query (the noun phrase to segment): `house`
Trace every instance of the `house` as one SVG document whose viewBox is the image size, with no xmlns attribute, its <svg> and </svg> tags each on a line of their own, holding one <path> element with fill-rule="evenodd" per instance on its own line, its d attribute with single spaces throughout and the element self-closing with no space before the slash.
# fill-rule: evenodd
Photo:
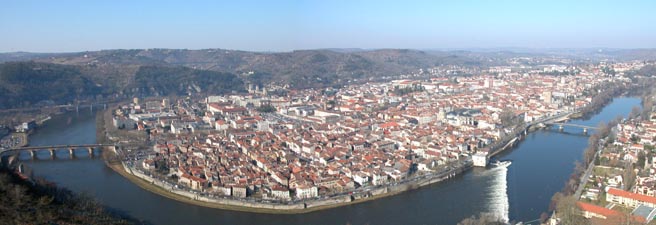
<svg viewBox="0 0 656 225">
<path fill-rule="evenodd" d="M 112 121 L 114 126 L 115 127 L 119 129 L 126 129 L 131 130 L 136 129 L 136 125 L 137 125 L 135 121 L 124 116 L 115 116 Z"/>
<path fill-rule="evenodd" d="M 581 209 L 584 217 L 592 220 L 594 224 L 624 224 L 627 222 L 628 216 L 618 211 L 587 203 L 581 202 L 577 202 L 577 206 Z M 650 222 L 645 219 L 645 215 L 641 215 L 642 212 L 637 212 L 632 212 L 631 220 L 639 223 L 643 223 Z"/>
<path fill-rule="evenodd" d="M 640 205 L 645 205 L 651 207 L 656 207 L 656 197 L 649 196 L 636 193 L 629 192 L 622 190 L 614 188 L 610 188 L 607 190 L 606 201 L 609 202 L 619 204 L 629 207 L 634 208 L 638 207 Z"/>
<path fill-rule="evenodd" d="M 277 185 L 272 187 L 271 188 L 271 196 L 274 198 L 285 200 L 290 200 L 291 198 L 289 189 L 286 188 L 282 186 Z"/>
<path fill-rule="evenodd" d="M 232 196 L 240 198 L 245 198 L 247 196 L 247 192 L 246 187 L 242 186 L 233 186 L 232 189 Z"/>
<path fill-rule="evenodd" d="M 148 170 L 155 169 L 155 162 L 151 159 L 146 159 L 144 160 L 143 160 L 142 164 L 143 168 L 144 168 Z"/>
<path fill-rule="evenodd" d="M 583 216 L 589 219 L 591 218 L 595 218 L 606 219 L 610 217 L 616 216 L 620 216 L 621 214 L 617 211 L 599 206 L 583 202 L 577 202 L 577 206 L 582 210 Z"/>
<path fill-rule="evenodd" d="M 301 185 L 296 188 L 296 198 L 300 199 L 304 199 L 313 198 L 318 196 L 318 191 L 317 187 L 313 186 L 305 185 Z"/>
<path fill-rule="evenodd" d="M 207 181 L 205 179 L 194 176 L 187 174 L 182 174 L 179 178 L 178 183 L 180 183 L 186 185 L 192 189 L 202 191 L 204 188 Z"/>
</svg>

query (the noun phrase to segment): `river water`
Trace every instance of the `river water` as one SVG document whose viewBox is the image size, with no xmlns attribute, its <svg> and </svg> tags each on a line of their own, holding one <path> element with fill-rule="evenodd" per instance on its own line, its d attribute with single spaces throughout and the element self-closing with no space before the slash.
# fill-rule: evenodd
<svg viewBox="0 0 656 225">
<path fill-rule="evenodd" d="M 561 189 L 574 168 L 574 161 L 581 160 L 583 151 L 587 146 L 587 138 L 580 128 L 566 128 L 562 133 L 555 129 L 533 132 L 515 148 L 502 153 L 496 158 L 514 161 L 510 167 L 489 169 L 476 168 L 447 181 L 377 200 L 337 208 L 297 215 L 280 215 L 249 213 L 206 208 L 182 203 L 153 194 L 136 186 L 106 166 L 98 157 L 90 158 L 85 151 L 78 151 L 76 159 L 69 159 L 68 151 L 59 151 L 55 160 L 50 159 L 49 153 L 45 151 L 38 152 L 37 159 L 31 160 L 26 154 L 21 157 L 26 165 L 33 170 L 35 176 L 41 177 L 76 192 L 91 195 L 112 209 L 152 224 L 304 224 L 454 224 L 469 216 L 481 213 L 487 213 L 512 221 L 527 221 L 539 218 L 541 213 L 547 211 L 552 195 Z M 41 145 L 95 143 L 95 114 L 89 111 L 81 111 L 55 116 L 30 137 L 30 145 L 36 146 Z M 596 115 L 586 120 L 574 120 L 569 122 L 596 127 L 601 122 L 607 122 L 618 116 L 626 116 L 634 106 L 640 106 L 639 98 L 617 98 Z"/>
</svg>

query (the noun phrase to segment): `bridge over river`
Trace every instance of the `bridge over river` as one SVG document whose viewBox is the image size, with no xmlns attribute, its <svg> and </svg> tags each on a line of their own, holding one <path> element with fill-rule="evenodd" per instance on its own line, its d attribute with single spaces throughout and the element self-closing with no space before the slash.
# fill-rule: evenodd
<svg viewBox="0 0 656 225">
<path fill-rule="evenodd" d="M 5 149 L 0 149 L 0 157 L 4 155 L 9 154 L 9 158 L 8 165 L 10 165 L 16 160 L 17 156 L 21 152 L 28 152 L 32 158 L 35 158 L 37 151 L 49 151 L 51 156 L 54 157 L 57 150 L 68 150 L 71 157 L 75 157 L 75 149 L 85 149 L 89 152 L 89 156 L 93 156 L 94 149 L 104 147 L 117 147 L 112 144 L 76 144 L 74 145 L 60 145 L 38 146 L 32 146 L 20 147 Z"/>
<path fill-rule="evenodd" d="M 544 123 L 545 125 L 554 126 L 558 126 L 560 131 L 564 129 L 564 127 L 574 127 L 583 128 L 583 132 L 586 133 L 590 129 L 599 129 L 596 127 L 590 126 L 577 124 L 565 123 L 556 122 L 553 122 L 549 123 Z"/>
</svg>

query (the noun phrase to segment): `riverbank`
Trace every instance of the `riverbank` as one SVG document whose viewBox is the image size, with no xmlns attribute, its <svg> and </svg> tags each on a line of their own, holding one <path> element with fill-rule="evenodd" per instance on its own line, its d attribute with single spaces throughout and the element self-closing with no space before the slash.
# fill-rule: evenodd
<svg viewBox="0 0 656 225">
<path fill-rule="evenodd" d="M 468 170 L 472 166 L 467 166 L 451 170 L 445 173 L 441 176 L 432 177 L 398 185 L 392 186 L 388 186 L 370 190 L 368 195 L 357 197 L 347 195 L 318 200 L 310 200 L 293 204 L 284 204 L 253 202 L 238 200 L 209 198 L 180 190 L 172 190 L 156 184 L 154 180 L 148 177 L 144 174 L 133 170 L 122 163 L 117 161 L 111 162 L 105 159 L 105 164 L 114 171 L 141 188 L 148 191 L 170 199 L 189 204 L 211 208 L 237 211 L 258 213 L 275 214 L 301 214 L 361 203 L 391 196 L 428 186 L 456 176 Z M 103 151 L 103 156 L 107 158 L 112 158 L 113 151 Z"/>
</svg>

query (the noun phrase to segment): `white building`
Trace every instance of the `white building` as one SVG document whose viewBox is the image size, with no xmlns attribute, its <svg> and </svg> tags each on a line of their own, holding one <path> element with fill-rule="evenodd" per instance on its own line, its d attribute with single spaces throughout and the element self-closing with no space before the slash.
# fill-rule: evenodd
<svg viewBox="0 0 656 225">
<path fill-rule="evenodd" d="M 472 157 L 474 166 L 485 167 L 487 164 L 488 163 L 487 152 L 476 152 Z"/>
<path fill-rule="evenodd" d="M 301 185 L 296 188 L 296 197 L 300 199 L 304 199 L 317 197 L 318 195 L 318 191 L 317 187 L 311 186 Z"/>
</svg>

